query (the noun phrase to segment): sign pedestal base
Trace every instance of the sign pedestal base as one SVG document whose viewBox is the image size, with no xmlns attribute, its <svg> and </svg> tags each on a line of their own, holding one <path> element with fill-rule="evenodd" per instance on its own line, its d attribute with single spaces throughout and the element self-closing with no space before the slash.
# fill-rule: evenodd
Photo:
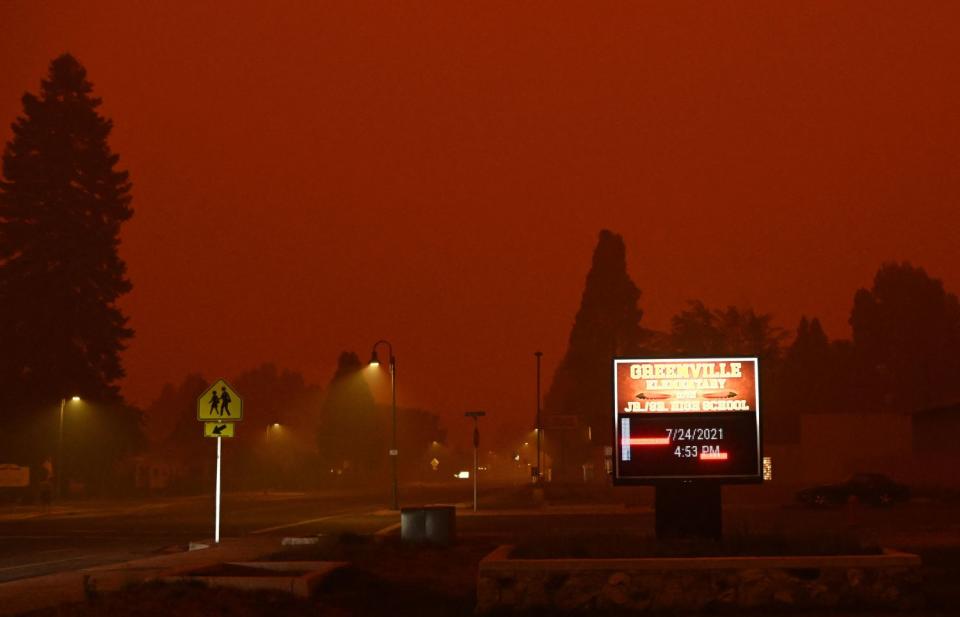
<svg viewBox="0 0 960 617">
<path fill-rule="evenodd" d="M 655 486 L 655 532 L 658 540 L 679 539 L 700 539 L 719 540 L 722 535 L 722 512 L 721 485 L 717 483 L 701 482 L 677 482 Z"/>
</svg>

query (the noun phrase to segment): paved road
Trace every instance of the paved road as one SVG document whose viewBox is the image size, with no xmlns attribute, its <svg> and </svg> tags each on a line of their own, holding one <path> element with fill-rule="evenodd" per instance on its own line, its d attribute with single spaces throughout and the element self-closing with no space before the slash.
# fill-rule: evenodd
<svg viewBox="0 0 960 617">
<path fill-rule="evenodd" d="M 119 502 L 88 502 L 54 506 L 49 508 L 0 508 L 0 582 L 138 558 L 163 552 L 183 550 L 190 542 L 209 541 L 213 533 L 213 496 L 201 496 Z M 344 532 L 371 533 L 399 522 L 398 513 L 387 510 L 389 495 L 370 490 L 304 493 L 244 493 L 223 495 L 221 536 L 228 537 L 248 535 L 303 536 Z M 469 492 L 459 485 L 409 488 L 403 494 L 403 504 L 414 504 L 463 501 Z"/>
</svg>

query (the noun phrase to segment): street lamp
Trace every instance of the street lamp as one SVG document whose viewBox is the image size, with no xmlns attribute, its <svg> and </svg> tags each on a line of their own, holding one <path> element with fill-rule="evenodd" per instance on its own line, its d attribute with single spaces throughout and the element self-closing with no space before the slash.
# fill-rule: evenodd
<svg viewBox="0 0 960 617">
<path fill-rule="evenodd" d="M 541 454 L 541 435 L 542 431 L 541 422 L 541 358 L 543 354 L 541 351 L 536 351 L 534 354 L 536 358 L 536 430 L 537 444 L 536 475 L 535 480 L 539 485 L 542 477 Z"/>
<path fill-rule="evenodd" d="M 62 398 L 60 403 L 59 416 L 58 445 L 56 479 L 57 477 L 57 497 L 59 500 L 62 496 L 62 479 L 64 475 L 64 467 L 62 451 L 63 451 L 63 437 L 64 415 L 65 406 L 66 402 L 66 398 Z M 71 397 L 71 402 L 78 402 L 82 399 L 76 395 Z"/>
<path fill-rule="evenodd" d="M 271 487 L 276 488 L 279 483 L 277 478 L 284 478 L 283 470 L 281 448 L 280 441 L 283 435 L 281 432 L 281 425 L 278 421 L 266 424 L 264 438 L 264 469 L 266 472 L 265 493 L 269 494 Z"/>
<path fill-rule="evenodd" d="M 392 473 L 392 506 L 393 510 L 399 510 L 399 504 L 397 466 L 398 451 L 397 446 L 396 393 L 396 359 L 393 353 L 391 342 L 381 339 L 376 342 L 373 346 L 369 365 L 372 367 L 378 367 L 380 363 L 377 353 L 377 347 L 382 344 L 388 346 L 389 360 L 389 369 L 391 380 L 392 412 L 392 434 L 391 447 L 389 454 L 391 459 Z"/>
</svg>

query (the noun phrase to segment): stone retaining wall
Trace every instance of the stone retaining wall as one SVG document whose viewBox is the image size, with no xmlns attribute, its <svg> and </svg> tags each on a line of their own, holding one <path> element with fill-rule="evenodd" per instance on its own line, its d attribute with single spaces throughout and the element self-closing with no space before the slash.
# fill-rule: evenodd
<svg viewBox="0 0 960 617">
<path fill-rule="evenodd" d="M 922 605 L 920 558 L 915 555 L 889 550 L 880 555 L 836 556 L 597 559 L 509 559 L 513 546 L 503 545 L 485 557 L 479 565 L 477 612 L 482 614 L 494 610 L 550 609 L 563 611 L 602 610 L 659 611 L 697 611 L 707 609 L 802 609 L 852 607 L 865 608 L 912 609 Z"/>
</svg>

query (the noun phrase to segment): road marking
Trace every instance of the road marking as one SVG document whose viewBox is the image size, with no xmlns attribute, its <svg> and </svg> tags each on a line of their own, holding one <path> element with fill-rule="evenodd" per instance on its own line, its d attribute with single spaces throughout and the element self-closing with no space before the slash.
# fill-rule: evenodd
<svg viewBox="0 0 960 617">
<path fill-rule="evenodd" d="M 46 565 L 50 565 L 54 564 L 87 559 L 92 558 L 102 557 L 102 555 L 89 554 L 87 555 L 70 558 L 31 563 L 15 566 L 0 568 L 0 572 L 27 568 Z"/>
<path fill-rule="evenodd" d="M 279 525 L 256 530 L 250 532 L 251 535 L 258 534 L 262 534 L 283 529 L 302 526 L 335 518 L 351 514 L 364 515 L 363 513 L 359 513 L 349 510 L 321 517 L 299 521 L 287 524 Z"/>
<path fill-rule="evenodd" d="M 399 522 L 387 526 L 378 530 L 373 535 L 378 536 L 386 535 L 392 532 L 401 527 L 401 523 Z"/>
<path fill-rule="evenodd" d="M 288 528 L 301 526 L 326 520 L 328 520 L 342 515 L 340 513 L 335 515 L 330 515 L 313 519 L 310 519 L 292 523 L 264 528 L 250 532 L 251 535 L 269 533 L 269 532 Z"/>
</svg>

